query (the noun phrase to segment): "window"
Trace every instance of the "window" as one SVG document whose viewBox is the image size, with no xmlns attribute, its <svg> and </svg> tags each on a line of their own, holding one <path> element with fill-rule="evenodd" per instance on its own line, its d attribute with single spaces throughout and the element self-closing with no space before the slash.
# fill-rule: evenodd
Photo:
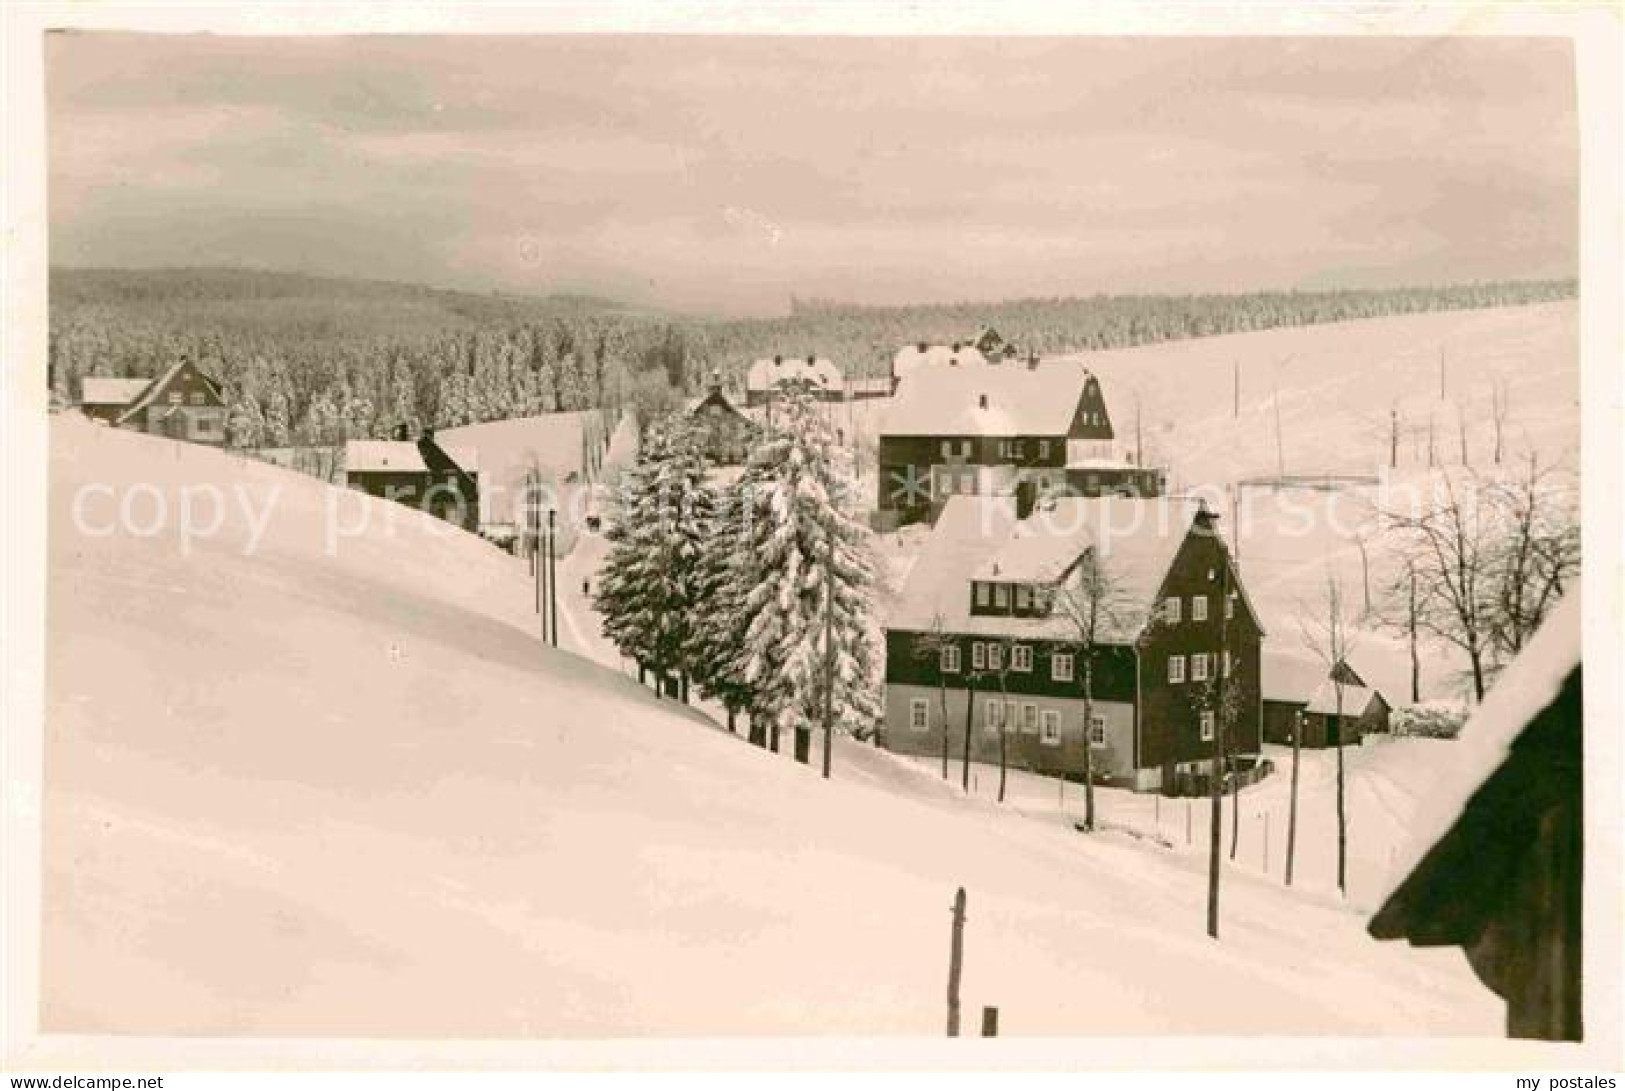
<svg viewBox="0 0 1625 1091">
<path fill-rule="evenodd" d="M 1015 590 L 1015 605 L 1017 610 L 1030 610 L 1032 605 L 1032 593 L 1030 585 L 1018 584 Z"/>
<path fill-rule="evenodd" d="M 1106 744 L 1106 719 L 1104 714 L 1099 712 L 1093 712 L 1090 717 L 1089 726 L 1089 743 L 1092 748 L 1104 748 Z"/>
<path fill-rule="evenodd" d="M 985 701 L 984 729 L 988 735 L 995 735 L 999 734 L 1004 722 L 1004 706 L 1001 700 L 997 698 L 990 698 Z"/>
<path fill-rule="evenodd" d="M 1183 683 L 1185 679 L 1185 657 L 1181 655 L 1171 655 L 1168 661 L 1168 679 L 1170 683 Z"/>
<path fill-rule="evenodd" d="M 1196 595 L 1191 598 L 1191 617 L 1193 621 L 1206 621 L 1208 617 L 1208 600 L 1206 595 Z"/>
<path fill-rule="evenodd" d="M 986 656 L 986 647 L 983 642 L 972 642 L 972 664 L 973 670 L 981 670 L 985 669 L 987 665 Z"/>
<path fill-rule="evenodd" d="M 1207 653 L 1193 653 L 1190 657 L 1190 677 L 1193 682 L 1207 681 L 1209 676 L 1209 657 Z"/>
<path fill-rule="evenodd" d="M 1045 709 L 1041 713 L 1040 742 L 1045 745 L 1059 746 L 1061 742 L 1060 715 L 1058 711 Z"/>
<path fill-rule="evenodd" d="M 1015 645 L 1012 649 L 1012 669 L 1021 672 L 1030 672 L 1032 668 L 1032 647 L 1027 645 Z"/>
<path fill-rule="evenodd" d="M 1003 667 L 1003 652 L 1001 644 L 991 643 L 987 647 L 987 669 L 991 671 L 1001 671 Z"/>
<path fill-rule="evenodd" d="M 1022 728 L 1023 733 L 1031 734 L 1037 731 L 1039 721 L 1037 705 L 1029 702 L 1022 706 Z"/>
<path fill-rule="evenodd" d="M 1052 680 L 1059 682 L 1069 682 L 1074 680 L 1074 656 L 1070 653 L 1054 653 L 1052 657 Z"/>
<path fill-rule="evenodd" d="M 1050 441 L 1046 440 L 1038 440 L 1038 458 L 1047 460 L 1050 456 Z"/>
<path fill-rule="evenodd" d="M 957 673 L 961 670 L 960 650 L 956 645 L 941 648 L 940 655 L 940 670 L 944 673 Z"/>
<path fill-rule="evenodd" d="M 913 698 L 910 703 L 909 721 L 911 729 L 918 731 L 925 731 L 929 725 L 929 705 L 927 700 L 922 698 Z"/>
<path fill-rule="evenodd" d="M 945 439 L 941 444 L 941 453 L 943 458 L 951 458 L 953 455 L 953 442 Z"/>
<path fill-rule="evenodd" d="M 1169 623 L 1178 623 L 1181 619 L 1181 599 L 1175 595 L 1164 599 L 1164 620 Z"/>
<path fill-rule="evenodd" d="M 1234 618 L 1235 597 L 1233 593 L 1225 598 L 1225 608 L 1224 612 L 1226 621 Z"/>
<path fill-rule="evenodd" d="M 1002 584 L 993 584 L 994 601 L 995 607 L 1002 609 L 1009 607 L 1009 589 L 1008 585 Z"/>
<path fill-rule="evenodd" d="M 182 394 L 178 391 L 173 391 L 168 394 L 168 401 L 170 404 L 177 405 L 181 404 L 182 400 Z"/>
<path fill-rule="evenodd" d="M 1200 736 L 1202 741 L 1212 741 L 1215 734 L 1215 714 L 1211 711 L 1202 711 L 1199 719 L 1200 729 Z"/>
<path fill-rule="evenodd" d="M 1222 673 L 1225 678 L 1230 677 L 1232 669 L 1232 659 L 1231 654 L 1227 649 L 1222 652 Z"/>
<path fill-rule="evenodd" d="M 976 605 L 980 607 L 985 607 L 989 605 L 989 588 L 986 583 L 978 582 L 974 584 Z"/>
</svg>

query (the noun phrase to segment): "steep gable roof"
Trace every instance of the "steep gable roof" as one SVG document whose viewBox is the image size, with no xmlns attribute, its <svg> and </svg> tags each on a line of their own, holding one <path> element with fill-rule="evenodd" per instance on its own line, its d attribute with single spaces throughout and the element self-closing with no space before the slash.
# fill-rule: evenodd
<svg viewBox="0 0 1625 1091">
<path fill-rule="evenodd" d="M 213 378 L 193 366 L 189 360 L 182 359 L 168 369 L 158 378 L 151 382 L 135 401 L 119 416 L 116 423 L 123 424 L 152 404 L 168 387 L 183 370 L 191 368 L 217 398 L 223 398 L 222 388 Z"/>
<path fill-rule="evenodd" d="M 1065 639 L 1073 635 L 1066 617 L 1018 618 L 970 614 L 970 584 L 974 579 L 1019 582 L 1056 580 L 1092 549 L 1114 586 L 1112 617 L 1103 641 L 1128 644 L 1138 637 L 1152 616 L 1163 581 L 1203 509 L 1199 501 L 1186 498 L 1067 497 L 1044 502 L 1027 520 L 1016 520 L 1013 499 L 1005 497 L 956 496 L 949 499 L 925 548 L 911 571 L 901 602 L 888 623 L 894 629 L 926 630 L 939 614 L 947 631 L 1004 635 L 1014 628 L 1035 638 Z"/>
<path fill-rule="evenodd" d="M 902 379 L 916 370 L 939 365 L 958 365 L 983 364 L 987 362 L 983 354 L 967 341 L 953 345 L 936 345 L 920 342 L 901 347 L 894 355 L 892 366 L 892 377 Z"/>
<path fill-rule="evenodd" d="M 1292 703 L 1307 704 L 1332 674 L 1324 662 L 1305 651 L 1288 651 L 1266 645 L 1262 658 L 1261 688 L 1263 700 Z M 1366 686 L 1365 680 L 1344 659 L 1339 665 L 1347 694 L 1351 686 Z"/>
<path fill-rule="evenodd" d="M 901 381 L 878 431 L 884 436 L 1065 436 L 1070 430 L 1091 373 L 1077 361 L 1038 362 L 1035 366 L 1020 360 L 989 363 L 985 360 L 920 364 L 908 371 Z"/>
<path fill-rule="evenodd" d="M 344 467 L 347 472 L 427 473 L 431 471 L 417 442 L 404 441 L 352 440 L 346 444 Z M 475 449 L 459 446 L 440 446 L 441 450 L 456 463 L 457 467 L 466 473 L 478 473 L 478 457 Z"/>
<path fill-rule="evenodd" d="M 1379 691 L 1365 686 L 1344 684 L 1342 688 L 1341 699 L 1342 715 L 1355 717 L 1363 716 L 1380 697 Z M 1338 688 L 1332 679 L 1326 678 L 1316 690 L 1307 704 L 1305 712 L 1326 715 L 1336 715 L 1338 711 Z"/>
</svg>

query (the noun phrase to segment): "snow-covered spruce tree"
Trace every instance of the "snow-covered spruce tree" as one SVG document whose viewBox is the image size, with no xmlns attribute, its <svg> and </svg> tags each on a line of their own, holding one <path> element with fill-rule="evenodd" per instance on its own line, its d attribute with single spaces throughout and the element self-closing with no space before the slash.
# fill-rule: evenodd
<svg viewBox="0 0 1625 1091">
<path fill-rule="evenodd" d="M 738 713 L 752 711 L 755 689 L 744 677 L 748 662 L 740 638 L 746 592 L 755 582 L 753 559 L 744 549 L 748 514 L 744 490 L 737 486 L 716 491 L 710 531 L 703 543 L 694 583 L 699 605 L 694 617 L 686 656 L 695 682 L 706 697 L 720 702 L 726 711 L 728 731 L 735 732 Z M 759 716 L 751 716 L 749 738 L 753 745 L 766 746 L 765 722 Z"/>
<path fill-rule="evenodd" d="M 607 534 L 612 546 L 598 581 L 595 604 L 602 615 L 605 635 L 643 670 L 653 672 L 663 694 L 675 675 L 681 696 L 686 699 L 695 618 L 701 610 L 697 587 L 701 554 L 711 526 L 714 498 L 705 482 L 705 463 L 694 433 L 683 421 L 669 420 L 654 429 L 642 447 L 637 463 L 622 477 L 613 522 Z"/>
<path fill-rule="evenodd" d="M 875 564 L 871 534 L 857 516 L 858 489 L 848 454 L 837 445 L 830 427 L 806 396 L 796 391 L 776 406 L 776 428 L 751 456 L 741 483 L 746 519 L 739 547 L 750 561 L 733 567 L 743 593 L 738 627 L 744 656 L 743 679 L 753 687 L 752 719 L 763 718 L 772 730 L 794 733 L 797 761 L 809 761 L 812 730 L 823 723 L 826 698 L 832 707 L 834 727 L 852 734 L 871 730 L 880 717 L 879 651 L 872 623 Z"/>
</svg>

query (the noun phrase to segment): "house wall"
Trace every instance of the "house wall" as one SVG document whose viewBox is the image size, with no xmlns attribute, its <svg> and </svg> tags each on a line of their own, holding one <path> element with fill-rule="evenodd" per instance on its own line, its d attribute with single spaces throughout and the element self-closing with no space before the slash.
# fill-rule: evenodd
<svg viewBox="0 0 1625 1091">
<path fill-rule="evenodd" d="M 1190 681 L 1189 655 L 1203 651 L 1218 659 L 1223 604 L 1219 597 L 1229 559 L 1211 527 L 1212 515 L 1204 515 L 1186 537 L 1159 592 L 1158 601 L 1177 594 L 1183 603 L 1180 623 L 1153 622 L 1141 640 L 1139 657 L 1141 725 L 1139 764 L 1143 767 L 1162 767 L 1165 774 L 1175 766 L 1210 762 L 1215 744 L 1200 738 L 1199 704 L 1204 685 Z M 1234 663 L 1228 684 L 1239 687 L 1239 708 L 1230 747 L 1232 753 L 1258 753 L 1262 745 L 1261 658 L 1262 631 L 1239 594 L 1226 642 Z M 1207 621 L 1192 621 L 1189 599 L 1194 595 L 1206 595 L 1209 601 Z M 1170 683 L 1168 661 L 1175 654 L 1186 658 L 1186 681 Z M 1231 568 L 1230 583 L 1234 587 L 1239 579 Z"/>
<path fill-rule="evenodd" d="M 1001 694 L 996 685 L 975 691 L 971 720 L 971 760 L 997 764 L 999 760 L 999 728 L 990 717 L 989 699 L 1008 709 L 1013 701 L 1018 719 L 1005 733 L 1006 761 L 1009 767 L 1077 779 L 1083 777 L 1087 739 L 1082 699 L 1035 695 Z M 938 757 L 942 753 L 945 727 L 951 764 L 961 761 L 964 751 L 967 689 L 961 688 L 946 691 L 947 719 L 943 721 L 943 694 L 936 686 L 897 684 L 887 686 L 884 743 L 893 752 Z M 1094 748 L 1090 763 L 1096 782 L 1136 788 L 1153 787 L 1134 767 L 1134 707 L 1129 702 L 1095 701 L 1092 709 L 1106 718 L 1106 744 Z M 1044 743 L 1039 726 L 1044 710 L 1060 714 L 1060 743 Z M 923 700 L 928 724 L 923 731 L 912 727 L 912 708 Z M 1028 729 L 1025 709 L 1033 705 L 1036 725 Z"/>
<path fill-rule="evenodd" d="M 226 438 L 226 409 L 215 389 L 197 368 L 188 362 L 178 368 L 153 393 L 150 403 L 123 426 L 146 432 L 203 444 L 224 445 Z"/>
<path fill-rule="evenodd" d="M 1283 745 L 1290 745 L 1298 714 L 1306 708 L 1306 702 L 1271 701 L 1267 700 L 1262 703 L 1263 738 L 1265 742 Z"/>
<path fill-rule="evenodd" d="M 1011 471 L 1010 478 L 1039 475 L 1062 479 L 1066 457 L 1065 436 L 943 436 L 881 436 L 878 443 L 879 487 L 877 506 L 880 510 L 929 507 L 929 499 L 916 495 L 913 503 L 906 503 L 896 482 L 906 480 L 911 469 L 916 478 L 929 481 L 940 470 L 953 471 L 959 468 L 995 468 Z M 983 473 L 978 475 L 978 481 L 999 480 Z M 943 443 L 950 444 L 945 454 Z"/>
<path fill-rule="evenodd" d="M 378 498 L 390 499 L 422 511 L 473 532 L 477 530 L 479 522 L 479 507 L 477 491 L 477 474 L 468 475 L 476 482 L 476 495 L 466 495 L 454 474 L 437 475 L 423 472 L 397 471 L 366 471 L 346 470 L 347 485 Z"/>
</svg>

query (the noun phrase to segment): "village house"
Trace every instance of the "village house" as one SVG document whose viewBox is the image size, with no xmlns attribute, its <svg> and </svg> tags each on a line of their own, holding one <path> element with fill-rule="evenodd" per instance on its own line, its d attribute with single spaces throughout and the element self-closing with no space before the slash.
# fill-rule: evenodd
<svg viewBox="0 0 1625 1091">
<path fill-rule="evenodd" d="M 1096 780 L 1139 790 L 1180 791 L 1213 768 L 1217 687 L 1230 686 L 1236 714 L 1227 749 L 1239 758 L 1230 768 L 1258 770 L 1261 745 L 1259 682 L 1262 630 L 1209 509 L 1197 500 L 1063 497 L 1036 501 L 1029 487 L 1016 497 L 950 497 L 912 570 L 886 631 L 885 745 L 901 753 L 934 755 L 962 753 L 968 714 L 973 760 L 997 762 L 1001 729 L 1012 766 L 1076 778 L 1082 774 L 1086 747 Z M 1084 561 L 1096 561 L 1107 585 L 1092 662 L 1092 706 L 1086 723 L 1080 636 L 1074 619 Z"/>
<path fill-rule="evenodd" d="M 756 360 L 748 369 L 746 379 L 746 407 L 769 405 L 790 390 L 799 390 L 823 401 L 845 401 L 842 372 L 831 360 L 811 355 L 803 357 L 776 356 Z"/>
<path fill-rule="evenodd" d="M 476 453 L 466 448 L 442 448 L 429 430 L 414 442 L 404 439 L 404 428 L 393 441 L 350 440 L 345 447 L 345 478 L 348 486 L 376 497 L 393 500 L 418 509 L 472 532 L 479 530 L 481 515 L 478 482 L 478 463 Z"/>
<path fill-rule="evenodd" d="M 724 390 L 720 374 L 713 372 L 706 394 L 689 402 L 684 411 L 702 429 L 704 453 L 713 464 L 721 466 L 743 465 L 759 427 L 736 407 Z"/>
<path fill-rule="evenodd" d="M 434 432 L 434 442 L 446 450 L 458 452 L 455 461 L 466 470 L 476 465 L 480 519 L 478 530 L 482 537 L 510 549 L 522 548 L 521 537 L 528 517 L 526 498 L 535 495 L 539 506 L 567 510 L 591 509 L 592 505 L 576 497 L 601 477 L 612 430 L 611 421 L 601 409 L 544 413 L 457 426 Z"/>
<path fill-rule="evenodd" d="M 1504 672 L 1450 747 L 1452 752 L 1413 823 L 1414 833 L 1395 869 L 1398 880 L 1367 928 L 1376 940 L 1402 939 L 1417 947 L 1459 946 L 1482 983 L 1505 1001 L 1508 1037 L 1563 1041 L 1583 1040 L 1582 990 L 1584 877 L 1583 734 L 1584 695 L 1581 644 L 1581 589 L 1577 584 Z"/>
<path fill-rule="evenodd" d="M 223 446 L 226 441 L 226 407 L 220 385 L 184 357 L 156 379 L 148 380 L 87 376 L 82 380 L 81 409 L 90 418 L 119 427 L 201 444 Z"/>
<path fill-rule="evenodd" d="M 1041 495 L 1103 496 L 1160 496 L 1165 486 L 1162 470 L 1138 466 L 1115 449 L 1114 433 L 1098 378 L 1080 363 L 983 357 L 973 346 L 962 346 L 951 352 L 923 349 L 905 371 L 880 426 L 877 510 L 899 523 L 927 518 L 951 495 L 1013 495 L 1018 484 L 1031 481 Z"/>
<path fill-rule="evenodd" d="M 1346 745 L 1358 745 L 1365 735 L 1389 732 L 1391 707 L 1380 691 L 1368 685 L 1346 660 L 1340 660 L 1335 670 L 1328 670 L 1325 664 L 1310 656 L 1265 649 L 1263 656 L 1263 729 L 1265 742 L 1291 746 L 1295 733 L 1301 736 L 1299 745 L 1308 749 L 1338 745 L 1341 724 L 1341 741 Z M 1338 718 L 1339 682 L 1341 686 L 1342 719 Z"/>
</svg>

